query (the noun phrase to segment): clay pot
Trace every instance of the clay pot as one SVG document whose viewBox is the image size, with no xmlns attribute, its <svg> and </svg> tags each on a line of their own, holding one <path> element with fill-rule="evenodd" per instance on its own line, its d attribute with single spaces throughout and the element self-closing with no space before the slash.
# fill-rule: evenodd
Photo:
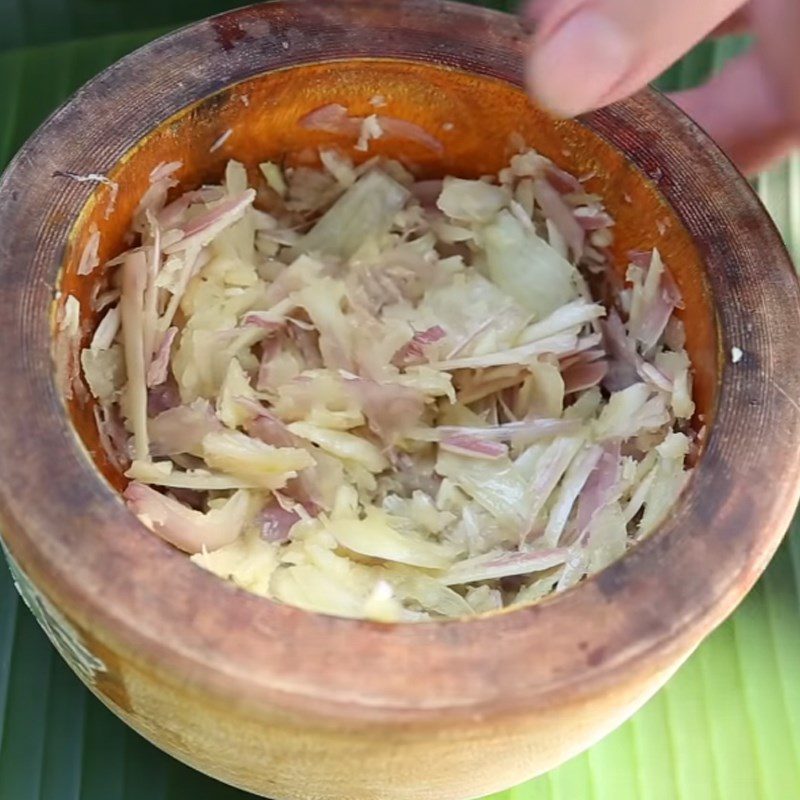
<svg viewBox="0 0 800 800">
<path fill-rule="evenodd" d="M 748 185 L 707 137 L 662 97 L 651 91 L 576 121 L 555 122 L 530 104 L 521 86 L 526 34 L 517 19 L 477 8 L 428 0 L 369 2 L 276 2 L 225 14 L 162 38 L 119 62 L 88 84 L 38 130 L 11 164 L 0 185 L 0 507 L 2 534 L 19 587 L 60 652 L 95 694 L 126 722 L 168 753 L 222 780 L 274 798 L 328 800 L 457 800 L 502 789 L 555 766 L 609 732 L 653 694 L 752 586 L 778 545 L 797 502 L 800 470 L 800 291 L 781 239 Z M 310 130 L 298 124 L 305 113 L 338 102 L 356 117 L 376 113 L 416 123 L 433 141 L 386 134 L 370 152 L 401 157 L 422 176 L 496 172 L 521 138 L 576 175 L 593 174 L 586 186 L 602 195 L 617 221 L 614 255 L 621 266 L 628 250 L 658 246 L 681 286 L 701 424 L 707 425 L 706 446 L 688 488 L 665 525 L 623 559 L 574 589 L 535 606 L 467 621 L 390 625 L 321 616 L 248 595 L 198 568 L 151 534 L 126 510 L 115 489 L 125 482 L 103 457 L 84 392 L 63 389 L 71 345 L 54 335 L 67 293 L 80 298 L 84 341 L 94 322 L 89 312 L 95 279 L 76 276 L 77 262 L 93 226 L 101 232 L 100 258 L 116 255 L 152 168 L 165 161 L 182 160 L 179 190 L 219 176 L 230 156 L 253 166 L 265 158 L 301 162 L 323 143 L 351 149 L 356 137 Z M 107 174 L 120 189 L 58 177 L 57 171 Z M 733 364 L 732 347 L 744 354 Z"/>
</svg>

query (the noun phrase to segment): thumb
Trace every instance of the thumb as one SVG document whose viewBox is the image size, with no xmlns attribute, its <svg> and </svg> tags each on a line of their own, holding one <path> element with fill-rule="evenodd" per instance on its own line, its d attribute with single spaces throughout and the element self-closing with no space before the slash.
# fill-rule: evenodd
<svg viewBox="0 0 800 800">
<path fill-rule="evenodd" d="M 581 0 L 532 0 L 524 14 L 537 24 L 527 65 L 527 80 L 531 93 L 540 104 L 558 116 L 573 116 L 615 101 L 637 91 L 718 26 L 743 4 L 743 0 Z"/>
</svg>

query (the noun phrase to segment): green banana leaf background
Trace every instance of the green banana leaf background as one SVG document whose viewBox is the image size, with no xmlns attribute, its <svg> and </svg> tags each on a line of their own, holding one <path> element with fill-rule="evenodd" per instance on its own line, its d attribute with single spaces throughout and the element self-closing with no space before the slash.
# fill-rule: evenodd
<svg viewBox="0 0 800 800">
<path fill-rule="evenodd" d="M 669 684 L 630 721 L 587 752 L 550 773 L 517 788 L 493 796 L 490 800 L 793 800 L 800 797 L 800 526 L 798 519 L 763 578 L 735 614 L 704 643 Z M 0 800 L 246 800 L 252 796 L 221 784 L 170 759 L 123 725 L 86 691 L 61 660 L 20 601 L 5 566 L 0 563 Z M 0 166 L 4 165 L 42 119 L 88 78 L 136 47 L 185 22 L 240 4 L 223 0 L 0 0 Z M 795 256 L 800 252 L 800 161 L 798 157 L 755 179 L 757 187 Z M 702 44 L 660 78 L 660 87 L 672 90 L 699 82 L 747 44 L 741 38 Z M 509 11 L 512 3 L 485 3 Z"/>
</svg>

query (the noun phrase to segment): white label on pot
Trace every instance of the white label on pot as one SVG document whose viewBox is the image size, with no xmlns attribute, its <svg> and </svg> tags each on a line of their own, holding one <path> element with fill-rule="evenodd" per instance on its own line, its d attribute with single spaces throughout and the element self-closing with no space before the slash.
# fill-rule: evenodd
<svg viewBox="0 0 800 800">
<path fill-rule="evenodd" d="M 11 555 L 1 539 L 0 546 L 8 563 L 15 587 L 24 602 L 59 653 L 85 683 L 94 684 L 97 673 L 107 671 L 104 662 L 88 650 L 75 629 L 60 612 L 34 586 Z"/>
</svg>

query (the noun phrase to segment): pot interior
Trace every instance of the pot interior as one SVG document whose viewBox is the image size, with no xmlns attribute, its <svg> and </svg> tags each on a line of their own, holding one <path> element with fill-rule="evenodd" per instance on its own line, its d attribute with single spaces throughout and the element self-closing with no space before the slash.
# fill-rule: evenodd
<svg viewBox="0 0 800 800">
<path fill-rule="evenodd" d="M 451 174 L 469 178 L 499 171 L 523 141 L 578 177 L 588 176 L 586 190 L 601 195 L 617 224 L 612 250 L 615 269 L 624 276 L 629 250 L 658 248 L 683 293 L 688 352 L 694 366 L 694 393 L 698 424 L 711 424 L 718 390 L 718 332 L 707 279 L 698 250 L 676 214 L 657 189 L 658 165 L 649 177 L 631 164 L 627 157 L 579 121 L 556 121 L 532 105 L 523 91 L 508 82 L 436 65 L 385 59 L 355 59 L 274 70 L 189 105 L 132 146 L 109 176 L 119 187 L 116 198 L 108 186 L 99 186 L 80 214 L 69 238 L 60 284 L 60 303 L 70 293 L 81 301 L 84 347 L 97 322 L 91 311 L 93 293 L 104 278 L 99 269 L 87 277 L 76 274 L 81 255 L 94 226 L 101 232 L 99 255 L 101 263 L 123 251 L 133 212 L 149 184 L 149 173 L 162 162 L 182 161 L 174 194 L 220 179 L 229 158 L 243 162 L 257 181 L 260 161 L 282 161 L 288 165 L 316 164 L 319 146 L 336 146 L 359 162 L 378 154 L 402 160 L 419 178 L 433 178 Z M 364 116 L 375 113 L 415 123 L 441 143 L 441 148 L 389 134 L 370 142 L 369 153 L 354 151 L 355 137 L 304 128 L 299 121 L 310 112 L 333 102 L 346 107 L 350 115 Z M 74 426 L 102 473 L 118 489 L 127 482 L 105 456 L 98 439 L 91 398 L 76 396 L 66 401 Z M 378 95 L 386 102 L 377 110 L 372 102 Z M 638 163 L 647 163 L 646 153 L 636 153 Z"/>
</svg>

